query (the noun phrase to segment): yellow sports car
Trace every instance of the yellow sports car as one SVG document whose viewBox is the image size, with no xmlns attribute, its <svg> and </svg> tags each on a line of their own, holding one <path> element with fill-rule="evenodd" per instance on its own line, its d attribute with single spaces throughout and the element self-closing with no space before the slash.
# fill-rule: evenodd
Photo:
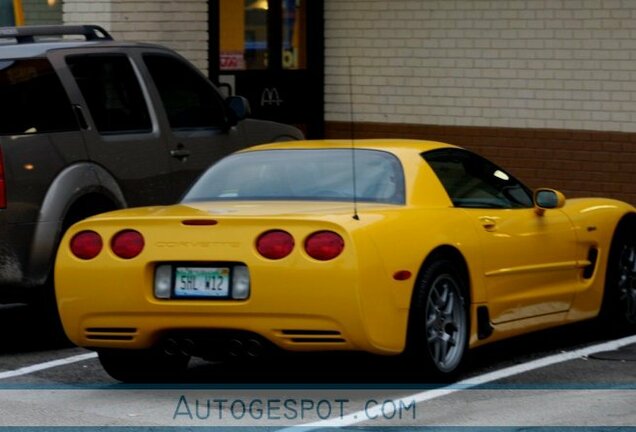
<svg viewBox="0 0 636 432">
<path fill-rule="evenodd" d="M 67 336 L 77 345 L 96 350 L 108 374 L 123 381 L 157 379 L 186 366 L 189 358 L 255 357 L 273 352 L 350 350 L 387 355 L 401 354 L 440 376 L 455 374 L 469 348 L 540 329 L 601 316 L 624 328 L 633 329 L 636 323 L 636 208 L 626 203 L 608 199 L 565 199 L 561 193 L 550 189 L 530 190 L 502 168 L 467 150 L 438 142 L 398 140 L 292 142 L 259 146 L 227 156 L 202 175 L 178 205 L 122 210 L 96 216 L 74 225 L 64 236 L 56 259 L 55 280 L 59 309 Z"/>
</svg>

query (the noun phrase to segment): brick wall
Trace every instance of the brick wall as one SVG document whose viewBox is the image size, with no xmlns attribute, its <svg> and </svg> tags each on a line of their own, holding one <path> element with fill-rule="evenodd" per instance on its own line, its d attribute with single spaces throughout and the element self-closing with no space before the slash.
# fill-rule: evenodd
<svg viewBox="0 0 636 432">
<path fill-rule="evenodd" d="M 64 0 L 64 22 L 68 24 L 89 23 L 102 25 L 106 29 L 118 40 L 140 41 L 161 44 L 174 49 L 193 63 L 203 71 L 207 73 L 208 31 L 207 0 L 181 0 L 177 1 L 167 0 Z"/>
<path fill-rule="evenodd" d="M 363 121 L 396 123 L 597 130 L 636 132 L 636 1 L 599 0 L 327 0 L 325 4 L 326 66 L 326 120 L 336 120 L 349 111 L 347 57 L 351 58 L 356 119 Z"/>
<path fill-rule="evenodd" d="M 391 136 L 436 139 L 464 146 L 494 159 L 533 186 L 554 186 L 571 196 L 609 196 L 636 203 L 636 1 L 605 0 L 325 0 L 326 65 L 325 72 L 325 113 L 328 137 L 349 137 L 350 95 L 352 91 L 356 136 L 365 137 Z"/>
</svg>

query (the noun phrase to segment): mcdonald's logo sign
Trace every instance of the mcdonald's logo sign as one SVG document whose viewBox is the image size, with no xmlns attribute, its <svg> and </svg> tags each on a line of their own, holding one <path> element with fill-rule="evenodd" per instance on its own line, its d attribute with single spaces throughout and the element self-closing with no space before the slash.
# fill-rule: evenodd
<svg viewBox="0 0 636 432">
<path fill-rule="evenodd" d="M 279 106 L 283 103 L 283 100 L 281 99 L 277 88 L 265 88 L 262 93 L 261 98 L 261 106 L 270 106 L 274 105 Z"/>
</svg>

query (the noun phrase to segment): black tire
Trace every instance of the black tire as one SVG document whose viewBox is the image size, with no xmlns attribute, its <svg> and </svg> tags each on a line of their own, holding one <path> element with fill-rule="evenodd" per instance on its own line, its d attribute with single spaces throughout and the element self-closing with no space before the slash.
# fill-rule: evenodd
<svg viewBox="0 0 636 432">
<path fill-rule="evenodd" d="M 428 265 L 422 272 L 414 289 L 409 319 L 409 330 L 406 353 L 411 363 L 423 377 L 447 380 L 457 376 L 464 364 L 467 356 L 470 323 L 468 307 L 469 303 L 467 285 L 460 270 L 454 262 L 447 260 L 438 260 Z"/>
<path fill-rule="evenodd" d="M 99 361 L 106 372 L 113 378 L 119 381 L 130 383 L 172 382 L 178 380 L 183 374 L 187 367 L 190 357 L 183 355 L 169 355 L 157 350 L 135 350 L 113 349 L 111 350 L 102 350 L 98 351 Z"/>
<path fill-rule="evenodd" d="M 604 295 L 600 314 L 601 322 L 612 331 L 622 333 L 628 332 L 632 333 L 636 331 L 636 222 L 620 224 L 613 238 L 608 258 Z"/>
<path fill-rule="evenodd" d="M 57 305 L 53 279 L 53 272 L 51 271 L 39 294 L 29 305 L 33 311 L 41 329 L 41 334 L 46 340 L 48 345 L 55 348 L 70 347 L 74 345 L 67 337 L 62 324 Z"/>
</svg>

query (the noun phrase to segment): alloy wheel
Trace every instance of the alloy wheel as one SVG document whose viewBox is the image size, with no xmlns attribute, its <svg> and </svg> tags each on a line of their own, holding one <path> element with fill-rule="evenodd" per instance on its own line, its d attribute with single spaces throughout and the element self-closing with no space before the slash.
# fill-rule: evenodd
<svg viewBox="0 0 636 432">
<path fill-rule="evenodd" d="M 618 283 L 620 312 L 624 314 L 625 319 L 630 323 L 636 323 L 636 245 L 625 245 L 621 253 L 619 261 L 619 266 Z"/>
<path fill-rule="evenodd" d="M 431 359 L 438 369 L 443 372 L 451 371 L 456 368 L 462 358 L 465 345 L 466 331 L 467 324 L 463 301 L 458 284 L 451 275 L 439 275 L 431 285 L 428 295 L 425 312 L 426 319 L 425 328 L 427 343 Z"/>
</svg>

